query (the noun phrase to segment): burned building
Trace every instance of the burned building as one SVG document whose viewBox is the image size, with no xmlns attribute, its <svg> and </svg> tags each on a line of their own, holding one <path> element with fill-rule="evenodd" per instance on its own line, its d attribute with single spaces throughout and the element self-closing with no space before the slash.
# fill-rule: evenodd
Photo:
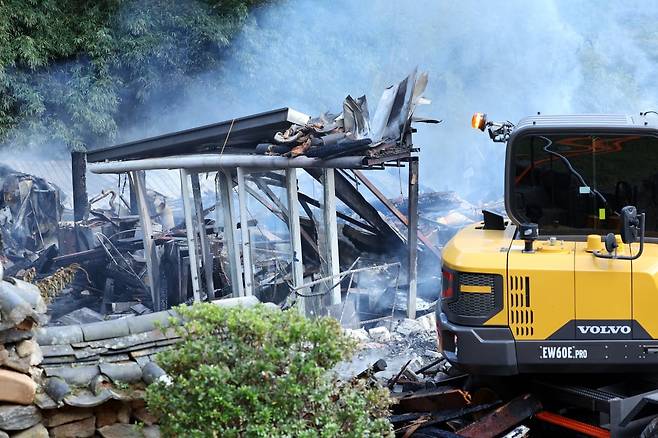
<svg viewBox="0 0 658 438">
<path fill-rule="evenodd" d="M 50 306 L 51 324 L 87 323 L 164 310 L 181 303 L 252 295 L 285 308 L 295 304 L 308 315 L 332 314 L 348 326 L 387 315 L 430 311 L 438 287 L 432 284 L 429 296 L 417 295 L 417 260 L 428 260 L 427 266 L 434 266 L 440 254 L 436 239 L 418 230 L 418 147 L 413 144 L 414 123 L 438 121 L 414 118 L 415 107 L 426 102 L 422 96 L 428 75 L 415 73 L 384 91 L 375 111 L 370 111 L 366 97 L 345 97 L 341 112 L 310 117 L 288 107 L 122 144 L 73 153 L 65 173 L 52 170 L 63 163 L 52 163 L 40 174 L 72 174 L 72 189 L 61 190 L 46 179 L 6 169 L 3 182 L 4 206 L 2 213 L 6 275 L 38 280 L 66 267 L 72 273 L 71 282 L 53 292 Z M 389 201 L 368 173 L 391 167 L 408 167 L 409 195 L 402 203 Z"/>
</svg>

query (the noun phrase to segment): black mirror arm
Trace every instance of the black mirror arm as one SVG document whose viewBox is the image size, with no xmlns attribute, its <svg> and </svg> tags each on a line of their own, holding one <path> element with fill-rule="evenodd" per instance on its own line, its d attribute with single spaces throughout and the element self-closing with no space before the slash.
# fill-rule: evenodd
<svg viewBox="0 0 658 438">
<path fill-rule="evenodd" d="M 603 254 L 598 251 L 594 251 L 593 255 L 598 258 L 608 259 L 629 260 L 636 260 L 642 255 L 644 247 L 645 227 L 645 213 L 641 213 L 639 216 L 640 228 L 639 247 L 638 251 L 635 255 L 629 256 L 618 256 L 614 254 Z"/>
</svg>

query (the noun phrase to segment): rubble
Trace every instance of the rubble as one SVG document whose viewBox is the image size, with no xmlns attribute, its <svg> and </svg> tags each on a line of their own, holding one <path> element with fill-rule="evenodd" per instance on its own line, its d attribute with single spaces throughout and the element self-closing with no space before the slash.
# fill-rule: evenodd
<svg viewBox="0 0 658 438">
<path fill-rule="evenodd" d="M 382 343 L 386 343 L 391 340 L 391 336 L 387 328 L 382 326 L 378 326 L 380 327 L 375 327 L 369 330 L 368 333 L 371 339 L 376 342 Z"/>
<path fill-rule="evenodd" d="M 8 259 L 6 269 L 18 271 L 26 258 L 34 258 L 34 252 L 48 247 L 57 242 L 57 231 L 62 212 L 61 195 L 60 189 L 44 179 L 15 171 L 5 166 L 0 166 L 0 188 L 2 195 L 2 201 L 0 213 L 0 228 L 2 232 L 2 242 L 5 255 Z"/>
<path fill-rule="evenodd" d="M 221 219 L 210 214 L 216 207 L 217 199 L 211 198 L 212 207 L 203 209 L 208 199 L 201 200 L 200 213 L 208 244 L 199 267 L 199 286 L 205 293 L 199 296 L 193 281 L 188 235 L 180 209 L 181 200 L 152 190 L 145 190 L 143 211 L 148 212 L 149 221 L 140 221 L 136 202 L 135 181 L 120 175 L 116 187 L 105 187 L 88 197 L 73 190 L 74 205 L 77 221 L 70 221 L 70 210 L 64 210 L 64 196 L 58 188 L 44 179 L 6 168 L 2 177 L 8 224 L 23 224 L 18 228 L 4 227 L 6 267 L 8 274 L 38 284 L 48 302 L 49 325 L 67 326 L 95 321 L 104 329 L 119 328 L 104 322 L 165 309 L 205 297 L 236 295 L 236 282 L 231 273 L 230 249 L 224 246 L 227 240 Z M 375 112 L 371 115 L 366 98 L 345 97 L 340 115 L 325 113 L 313 119 L 288 108 L 198 128 L 198 134 L 211 136 L 193 147 L 147 141 L 129 153 L 123 145 L 86 152 L 90 162 L 112 159 L 159 157 L 170 153 L 213 152 L 218 137 L 229 152 L 305 157 L 329 160 L 339 157 L 363 157 L 373 161 L 363 162 L 366 167 L 381 167 L 390 160 L 408 160 L 413 150 L 410 135 L 415 107 L 427 102 L 422 98 L 428 76 L 415 70 L 410 75 L 384 92 Z M 339 169 L 336 173 L 336 194 L 353 212 L 339 211 L 339 248 L 341 269 L 347 268 L 358 256 L 363 256 L 363 266 L 402 261 L 399 252 L 406 244 L 404 236 L 369 203 L 352 183 L 349 175 Z M 260 240 L 253 245 L 253 290 L 260 299 L 285 307 L 301 298 L 292 288 L 292 260 L 280 256 L 290 252 L 290 243 L 286 236 L 272 231 L 262 218 L 250 217 L 246 221 L 251 233 L 257 227 Z M 299 192 L 299 203 L 308 217 L 301 217 L 303 277 L 311 282 L 324 274 L 323 226 L 313 208 L 323 208 L 323 202 Z M 288 223 L 290 212 L 275 192 L 286 185 L 283 172 L 271 171 L 247 174 L 247 192 L 277 218 Z M 341 314 L 356 327 L 360 318 L 379 317 L 388 310 L 383 303 L 369 303 L 367 310 L 356 304 L 349 313 L 342 310 Z M 196 175 L 194 191 L 215 190 L 215 181 Z M 328 314 L 321 298 L 307 300 L 312 313 Z M 86 163 L 76 152 L 72 169 L 84 175 Z M 323 178 L 321 169 L 307 168 L 307 172 L 320 182 Z M 406 303 L 401 300 L 392 307 L 403 313 Z M 230 192 L 238 179 L 229 171 Z M 421 310 L 427 310 L 431 302 L 420 298 Z M 320 296 L 325 284 L 318 284 L 312 291 Z M 157 255 L 148 254 L 151 240 Z M 150 271 L 163 273 L 156 280 Z M 354 286 L 359 287 L 359 279 L 355 277 Z M 345 283 L 338 288 L 345 294 Z"/>
<path fill-rule="evenodd" d="M 527 436 L 529 429 L 524 423 L 543 409 L 535 395 L 523 394 L 506 402 L 490 389 L 473 387 L 465 375 L 453 369 L 438 351 L 435 315 L 431 313 L 415 319 L 406 318 L 382 321 L 368 331 L 344 329 L 345 333 L 359 341 L 359 348 L 352 360 L 338 365 L 334 371 L 343 379 L 367 379 L 389 388 L 395 402 L 389 420 L 393 423 L 397 436 L 442 437 L 497 437 L 509 432 L 511 437 Z"/>
<path fill-rule="evenodd" d="M 335 196 L 347 207 L 338 212 L 326 207 L 337 200 L 317 199 L 301 191 L 304 186 L 276 168 L 238 173 L 244 164 L 209 174 L 181 172 L 193 195 L 185 199 L 172 199 L 152 190 L 139 190 L 142 171 L 130 171 L 131 201 L 123 188 L 102 189 L 77 210 L 75 222 L 64 216 L 60 191 L 46 180 L 9 170 L 0 173 L 4 203 L 0 215 L 7 277 L 0 288 L 0 401 L 0 430 L 20 431 L 21 436 L 159 436 L 157 421 L 144 406 L 144 388 L 151 383 L 170 379 L 154 361 L 154 356 L 181 341 L 170 325 L 171 306 L 222 297 L 221 305 L 252 304 L 260 300 L 277 307 L 302 306 L 307 315 L 332 315 L 344 325 L 346 333 L 360 345 L 355 357 L 334 370 L 342 379 L 364 379 L 389 388 L 396 402 L 390 419 L 399 436 L 484 436 L 512 431 L 521 437 L 528 432 L 518 426 L 542 408 L 533 397 L 505 400 L 467 388 L 467 377 L 452 368 L 439 351 L 434 312 L 441 284 L 437 262 L 442 246 L 461 225 L 479 219 L 479 209 L 450 192 L 420 194 L 420 226 L 417 233 L 409 220 L 409 199 L 388 200 L 360 170 L 414 161 L 410 127 L 415 107 L 421 103 L 428 76 L 415 72 L 385 91 L 372 117 L 365 97 L 344 99 L 341 114 L 324 114 L 313 118 L 285 109 L 198 128 L 200 144 L 164 144 L 177 133 L 135 143 L 127 153 L 124 145 L 87 153 L 91 161 L 194 158 L 191 153 L 207 152 L 201 159 L 231 159 L 239 154 L 253 163 L 272 158 L 307 160 L 306 174 L 325 185 L 328 169 L 334 169 Z M 234 188 L 247 193 L 266 214 L 256 215 L 252 204 L 237 223 L 232 199 Z M 416 302 L 409 301 L 414 271 L 404 263 L 418 249 L 421 269 Z M 336 213 L 337 255 L 329 251 L 327 218 Z M 293 248 L 292 225 L 300 206 L 306 216 L 297 217 L 301 246 Z M 356 164 L 352 172 L 340 167 L 316 165 L 340 158 Z M 297 193 L 298 205 L 290 206 L 277 192 Z M 362 182 L 378 200 L 371 203 L 359 189 Z M 255 296 L 245 299 L 225 298 L 244 294 L 248 284 Z M 203 183 L 223 193 L 202 194 Z M 224 217 L 210 213 L 219 207 L 226 211 Z M 242 249 L 231 232 L 239 230 Z M 328 267 L 333 256 L 337 266 Z"/>
</svg>

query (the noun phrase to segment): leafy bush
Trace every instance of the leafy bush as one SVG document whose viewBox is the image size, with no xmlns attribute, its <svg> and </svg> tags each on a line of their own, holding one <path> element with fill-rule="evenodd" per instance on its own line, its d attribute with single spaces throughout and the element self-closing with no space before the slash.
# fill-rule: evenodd
<svg viewBox="0 0 658 438">
<path fill-rule="evenodd" d="M 254 308 L 224 308 L 210 304 L 198 304 L 191 307 L 178 307 L 178 311 L 187 322 L 180 330 L 184 340 L 177 347 L 158 356 L 158 363 L 172 376 L 172 383 L 157 382 L 147 389 L 147 402 L 150 410 L 160 417 L 161 430 L 165 436 L 214 437 L 371 437 L 392 436 L 391 426 L 386 417 L 390 401 L 386 390 L 367 386 L 362 382 L 339 382 L 329 370 L 340 361 L 349 357 L 354 352 L 354 343 L 342 333 L 339 325 L 334 319 L 324 318 L 309 321 L 294 310 L 280 312 L 260 305 Z"/>
</svg>

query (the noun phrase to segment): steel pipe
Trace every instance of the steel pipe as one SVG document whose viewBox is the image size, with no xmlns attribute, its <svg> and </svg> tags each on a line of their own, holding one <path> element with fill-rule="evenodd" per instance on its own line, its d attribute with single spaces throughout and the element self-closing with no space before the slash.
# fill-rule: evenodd
<svg viewBox="0 0 658 438">
<path fill-rule="evenodd" d="M 193 154 L 189 155 L 152 158 L 135 160 L 88 163 L 88 169 L 93 173 L 101 174 L 112 173 L 122 173 L 140 170 L 173 169 L 183 169 L 194 170 L 199 172 L 216 170 L 222 168 L 234 168 L 238 167 L 258 169 L 316 168 L 360 168 L 364 166 L 364 156 L 341 157 L 325 160 L 314 158 L 304 157 L 288 158 L 280 156 L 244 155 Z"/>
</svg>

